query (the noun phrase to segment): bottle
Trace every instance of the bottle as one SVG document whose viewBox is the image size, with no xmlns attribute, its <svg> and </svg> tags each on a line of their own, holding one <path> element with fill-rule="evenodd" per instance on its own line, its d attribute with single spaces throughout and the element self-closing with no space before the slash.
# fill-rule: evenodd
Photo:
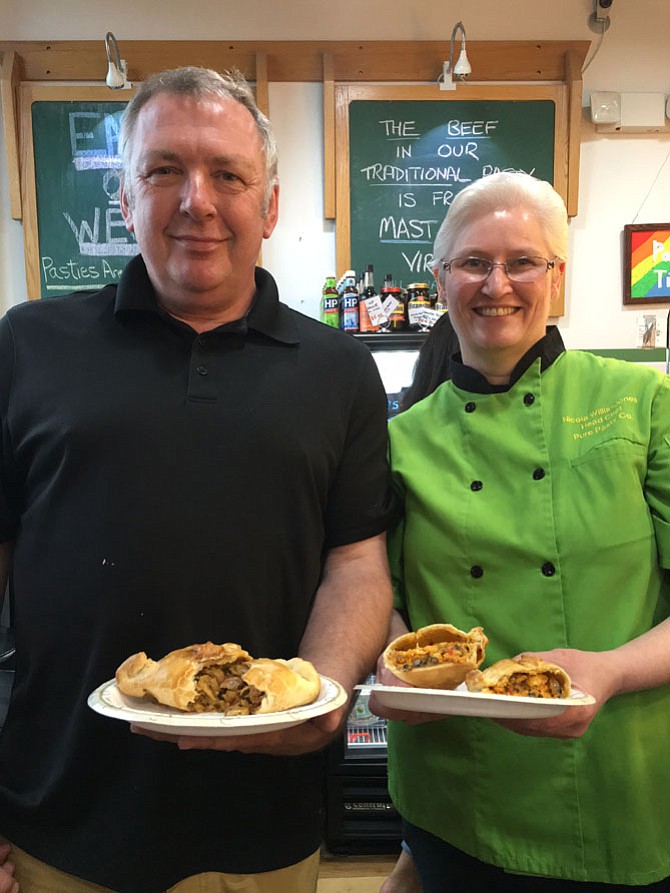
<svg viewBox="0 0 670 893">
<path fill-rule="evenodd" d="M 381 303 L 374 284 L 374 269 L 372 265 L 368 265 L 364 273 L 363 286 L 359 307 L 359 317 L 360 333 L 374 333 L 379 331 L 380 315 L 379 311 Z"/>
<path fill-rule="evenodd" d="M 321 321 L 325 324 L 337 328 L 339 327 L 339 301 L 338 292 L 336 286 L 336 276 L 330 273 L 326 278 L 322 291 L 321 306 Z"/>
<path fill-rule="evenodd" d="M 352 334 L 359 332 L 359 299 L 358 290 L 356 284 L 356 277 L 354 271 L 347 271 L 344 277 L 344 282 L 341 296 L 340 297 L 340 311 L 339 316 L 340 324 L 340 328 Z"/>
<path fill-rule="evenodd" d="M 403 331 L 405 328 L 405 308 L 402 299 L 402 290 L 393 283 L 392 273 L 386 273 L 385 277 L 384 284 L 380 290 L 380 296 L 384 317 L 380 325 L 380 331 L 385 333 L 388 332 Z"/>
<path fill-rule="evenodd" d="M 429 287 L 427 283 L 414 283 L 407 286 L 407 309 L 408 329 L 411 331 L 427 331 L 429 327 L 427 323 L 427 313 L 425 316 L 423 312 L 430 309 Z"/>
</svg>

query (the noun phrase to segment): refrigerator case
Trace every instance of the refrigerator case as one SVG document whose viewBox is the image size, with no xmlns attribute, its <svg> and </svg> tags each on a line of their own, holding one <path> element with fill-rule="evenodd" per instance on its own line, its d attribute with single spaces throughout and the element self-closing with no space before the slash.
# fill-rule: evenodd
<svg viewBox="0 0 670 893">
<path fill-rule="evenodd" d="M 333 854 L 398 854 L 401 840 L 401 821 L 391 801 L 387 788 L 386 721 L 373 715 L 368 708 L 369 689 L 362 689 L 353 703 L 344 734 L 329 750 L 329 764 L 326 779 L 326 845 Z M 374 684 L 374 676 L 369 676 L 365 683 Z"/>
<path fill-rule="evenodd" d="M 372 353 L 385 389 L 387 397 L 389 420 L 400 411 L 400 401 L 405 390 L 410 386 L 420 349 L 426 337 L 426 333 L 418 332 L 416 333 L 391 333 L 367 335 L 355 335 L 354 337 L 366 344 Z"/>
</svg>

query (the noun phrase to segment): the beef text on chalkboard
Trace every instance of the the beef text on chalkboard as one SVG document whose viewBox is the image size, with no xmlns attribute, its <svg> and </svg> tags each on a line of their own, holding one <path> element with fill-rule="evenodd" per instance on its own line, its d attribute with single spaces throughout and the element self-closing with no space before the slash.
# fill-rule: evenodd
<svg viewBox="0 0 670 893">
<path fill-rule="evenodd" d="M 436 233 L 455 195 L 469 182 L 500 170 L 522 170 L 553 183 L 555 103 L 548 100 L 526 101 L 364 101 L 349 103 L 350 169 L 351 266 L 356 270 L 371 262 L 377 270 L 391 272 L 397 283 L 405 285 L 431 272 L 433 263 L 432 246 Z"/>
<path fill-rule="evenodd" d="M 41 296 L 49 298 L 75 291 L 95 289 L 117 281 L 126 263 L 139 250 L 133 235 L 126 230 L 120 209 L 121 161 L 118 148 L 120 122 L 125 106 L 122 102 L 66 102 L 33 102 L 32 112 L 35 165 Z"/>
</svg>

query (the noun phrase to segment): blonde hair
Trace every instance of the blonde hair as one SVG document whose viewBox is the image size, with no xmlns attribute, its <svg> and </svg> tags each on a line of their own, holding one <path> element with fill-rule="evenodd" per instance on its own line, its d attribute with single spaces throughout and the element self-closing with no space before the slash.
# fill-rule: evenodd
<svg viewBox="0 0 670 893">
<path fill-rule="evenodd" d="M 443 261 L 448 261 L 455 242 L 462 229 L 479 217 L 498 211 L 522 207 L 532 212 L 541 226 L 551 257 L 565 260 L 567 256 L 568 228 L 568 217 L 563 199 L 549 183 L 522 172 L 499 172 L 476 180 L 461 191 L 453 201 L 435 239 L 433 253 L 437 269 Z"/>
</svg>

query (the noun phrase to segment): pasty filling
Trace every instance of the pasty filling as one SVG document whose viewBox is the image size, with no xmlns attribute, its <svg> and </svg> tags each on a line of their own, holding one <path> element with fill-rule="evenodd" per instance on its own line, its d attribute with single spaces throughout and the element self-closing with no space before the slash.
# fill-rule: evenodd
<svg viewBox="0 0 670 893">
<path fill-rule="evenodd" d="M 561 682 L 555 677 L 545 673 L 533 674 L 533 675 L 517 673 L 487 688 L 492 694 L 500 694 L 540 698 L 561 698 L 563 692 Z"/>
<path fill-rule="evenodd" d="M 195 676 L 195 684 L 197 696 L 189 708 L 192 712 L 199 713 L 216 711 L 231 716 L 247 716 L 255 713 L 263 700 L 264 693 L 254 686 L 247 683 L 242 677 L 250 668 L 249 661 L 240 661 L 223 666 L 217 665 L 208 665 Z"/>
<path fill-rule="evenodd" d="M 388 654 L 389 659 L 397 669 L 406 670 L 438 665 L 444 663 L 458 663 L 468 659 L 472 647 L 469 643 L 451 642 L 440 642 L 397 652 L 392 651 Z"/>
</svg>

